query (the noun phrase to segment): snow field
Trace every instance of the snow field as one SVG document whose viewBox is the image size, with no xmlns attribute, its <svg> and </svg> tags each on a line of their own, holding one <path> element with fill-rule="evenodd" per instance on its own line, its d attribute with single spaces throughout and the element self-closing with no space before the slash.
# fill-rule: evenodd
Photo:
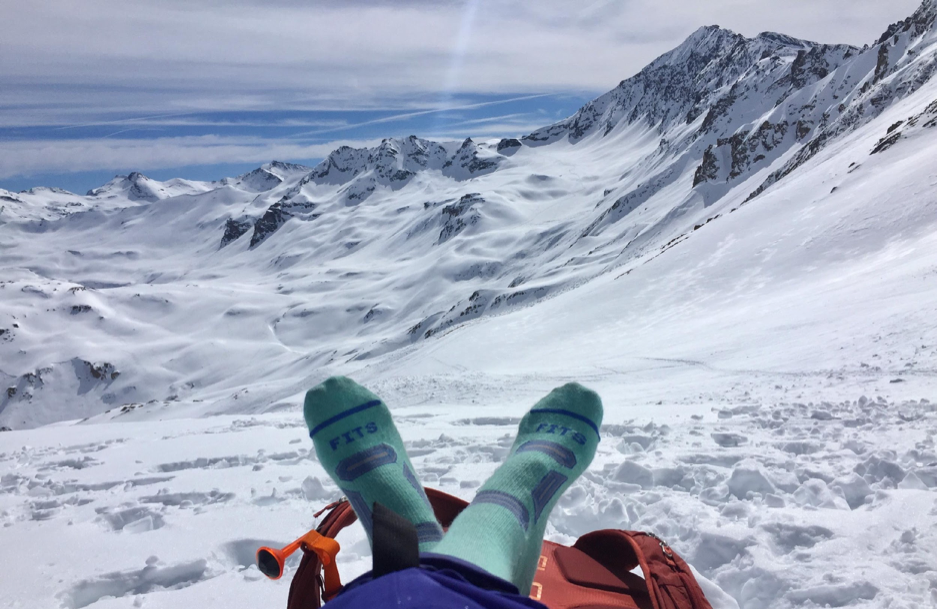
<svg viewBox="0 0 937 609">
<path fill-rule="evenodd" d="M 697 414 L 624 419 L 611 408 L 596 461 L 563 498 L 551 518 L 546 537 L 566 544 L 594 528 L 622 528 L 651 531 L 668 540 L 697 570 L 715 607 L 922 607 L 937 600 L 937 446 L 937 407 L 923 400 L 897 403 L 863 398 L 851 402 L 759 405 L 741 400 L 694 407 Z M 177 607 L 181 605 L 247 607 L 284 605 L 294 560 L 283 581 L 266 581 L 252 563 L 256 546 L 284 544 L 314 525 L 312 513 L 341 494 L 315 460 L 301 417 L 296 414 L 59 426 L 0 434 L 0 537 L 5 547 L 23 550 L 3 552 L 4 594 L 10 607 Z M 513 400 L 465 408 L 438 404 L 393 408 L 397 423 L 422 483 L 468 499 L 508 453 L 516 425 L 526 406 Z M 340 568 L 346 581 L 369 568 L 370 554 L 364 533 L 356 525 L 341 534 Z"/>
</svg>

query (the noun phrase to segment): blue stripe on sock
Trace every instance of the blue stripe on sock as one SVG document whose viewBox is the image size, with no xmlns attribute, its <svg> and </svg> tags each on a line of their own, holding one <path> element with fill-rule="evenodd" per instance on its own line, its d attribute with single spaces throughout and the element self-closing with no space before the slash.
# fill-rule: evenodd
<svg viewBox="0 0 937 609">
<path fill-rule="evenodd" d="M 379 444 L 346 458 L 339 462 L 335 472 L 342 481 L 352 481 L 367 473 L 384 465 L 396 463 L 397 455 L 393 448 L 386 444 Z"/>
<path fill-rule="evenodd" d="M 326 427 L 342 419 L 357 413 L 382 404 L 381 400 L 373 400 L 364 404 L 344 411 L 330 418 L 316 426 L 311 430 L 309 435 L 312 438 L 320 431 Z"/>
<path fill-rule="evenodd" d="M 586 423 L 595 431 L 596 435 L 600 438 L 600 433 L 596 424 L 590 419 L 580 414 L 570 411 L 562 409 L 532 409 L 529 413 L 539 413 L 558 414 L 568 416 Z"/>
<path fill-rule="evenodd" d="M 432 507 L 430 502 L 422 486 L 417 479 L 414 474 L 405 463 L 403 466 L 403 473 L 405 478 L 418 493 L 427 506 Z"/>
<path fill-rule="evenodd" d="M 544 509 L 550 502 L 564 483 L 568 480 L 567 476 L 555 471 L 551 471 L 539 482 L 532 492 L 533 501 L 535 512 L 535 522 L 539 521 Z"/>
<path fill-rule="evenodd" d="M 349 490 L 341 489 L 346 498 L 347 498 L 359 520 L 364 528 L 369 538 L 371 537 L 373 524 L 373 520 L 371 510 L 360 493 Z"/>
<path fill-rule="evenodd" d="M 443 536 L 443 531 L 438 522 L 423 522 L 415 525 L 418 537 L 418 542 L 419 544 L 438 542 L 442 540 Z"/>
<path fill-rule="evenodd" d="M 526 532 L 529 525 L 529 513 L 527 509 L 520 500 L 507 493 L 499 491 L 490 490 L 478 492 L 471 504 L 491 504 L 500 506 L 509 510 L 517 519 L 522 529 Z"/>
<path fill-rule="evenodd" d="M 515 451 L 516 453 L 527 452 L 540 452 L 552 458 L 560 465 L 571 469 L 576 466 L 577 460 L 574 453 L 567 448 L 557 443 L 544 440 L 533 440 L 522 445 Z"/>
</svg>

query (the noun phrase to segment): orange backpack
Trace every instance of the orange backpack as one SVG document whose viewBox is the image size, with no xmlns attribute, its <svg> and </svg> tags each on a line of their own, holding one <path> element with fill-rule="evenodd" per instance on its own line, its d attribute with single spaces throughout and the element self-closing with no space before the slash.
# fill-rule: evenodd
<svg viewBox="0 0 937 609">
<path fill-rule="evenodd" d="M 550 609 L 712 609 L 686 563 L 659 538 L 647 533 L 617 530 L 600 530 L 583 536 L 571 547 L 549 542 L 544 543 L 530 597 L 541 602 Z M 303 559 L 292 580 L 288 600 L 288 609 L 319 609 L 322 604 L 324 585 L 322 563 L 315 552 L 303 545 Z M 333 538 L 343 529 L 355 522 L 357 518 L 349 503 L 343 499 L 326 507 L 315 516 L 328 512 L 316 530 L 323 536 Z M 446 528 L 467 505 L 465 501 L 437 490 L 425 488 L 439 523 Z M 644 579 L 630 572 L 639 565 L 644 575 Z"/>
</svg>

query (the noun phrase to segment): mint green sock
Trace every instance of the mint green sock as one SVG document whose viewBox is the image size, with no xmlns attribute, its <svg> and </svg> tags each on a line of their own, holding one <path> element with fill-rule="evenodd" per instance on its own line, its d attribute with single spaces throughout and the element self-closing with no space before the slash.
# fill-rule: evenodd
<svg viewBox="0 0 937 609">
<path fill-rule="evenodd" d="M 306 392 L 304 416 L 320 462 L 348 499 L 371 542 L 372 538 L 372 512 L 374 503 L 378 502 L 410 521 L 417 529 L 420 551 L 431 551 L 443 535 L 423 488 L 417 479 L 389 410 L 376 395 L 345 377 L 333 377 Z"/>
<path fill-rule="evenodd" d="M 534 406 L 522 420 L 509 457 L 480 488 L 474 500 L 456 519 L 434 551 L 464 560 L 515 584 L 523 595 L 529 591 L 537 567 L 547 520 L 558 499 L 591 463 L 597 447 L 603 412 L 601 401 L 597 394 L 574 382 L 554 390 Z"/>
</svg>

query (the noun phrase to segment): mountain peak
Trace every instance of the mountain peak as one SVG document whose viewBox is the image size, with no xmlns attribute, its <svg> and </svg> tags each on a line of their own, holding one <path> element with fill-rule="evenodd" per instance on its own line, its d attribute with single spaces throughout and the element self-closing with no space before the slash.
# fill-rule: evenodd
<svg viewBox="0 0 937 609">
<path fill-rule="evenodd" d="M 759 34 L 753 39 L 784 46 L 789 46 L 793 47 L 800 46 L 807 46 L 812 43 L 785 34 L 767 31 Z"/>
<path fill-rule="evenodd" d="M 733 31 L 718 25 L 708 25 L 706 26 L 702 26 L 687 38 L 690 40 L 696 38 L 702 38 L 720 33 L 726 33 L 732 35 L 736 34 Z"/>
<path fill-rule="evenodd" d="M 924 0 L 919 7 L 909 18 L 891 25 L 882 35 L 876 44 L 882 44 L 892 37 L 906 32 L 910 32 L 912 37 L 918 37 L 937 28 L 937 0 Z"/>
<path fill-rule="evenodd" d="M 269 171 L 277 170 L 287 172 L 308 172 L 311 168 L 304 165 L 274 160 L 261 166 L 262 169 Z"/>
<path fill-rule="evenodd" d="M 910 18 L 910 20 L 916 23 L 927 27 L 927 29 L 933 29 L 937 20 L 937 0 L 923 0 L 922 4 Z"/>
<path fill-rule="evenodd" d="M 702 26 L 694 32 L 679 46 L 662 56 L 658 61 L 668 58 L 674 60 L 679 60 L 685 57 L 690 53 L 695 53 L 707 55 L 722 47 L 730 46 L 745 38 L 733 31 L 716 25 Z"/>
</svg>

